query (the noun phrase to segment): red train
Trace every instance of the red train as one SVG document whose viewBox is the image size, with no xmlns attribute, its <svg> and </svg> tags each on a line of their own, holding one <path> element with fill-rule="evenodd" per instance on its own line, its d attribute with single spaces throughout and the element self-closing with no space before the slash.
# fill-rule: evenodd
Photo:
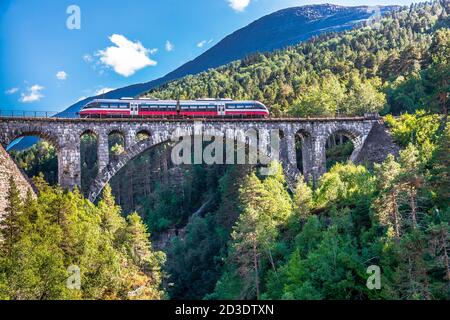
<svg viewBox="0 0 450 320">
<path fill-rule="evenodd" d="M 79 112 L 80 117 L 86 118 L 105 117 L 198 117 L 257 117 L 264 118 L 269 116 L 269 112 L 266 106 L 260 102 L 256 101 L 236 101 L 229 99 L 209 99 L 187 100 L 166 100 L 144 99 L 135 99 L 123 98 L 121 99 L 99 99 L 93 100 L 85 105 Z"/>
</svg>

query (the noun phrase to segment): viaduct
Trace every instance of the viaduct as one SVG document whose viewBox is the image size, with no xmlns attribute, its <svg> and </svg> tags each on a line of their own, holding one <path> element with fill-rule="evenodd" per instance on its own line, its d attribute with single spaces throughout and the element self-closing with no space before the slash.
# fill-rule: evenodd
<svg viewBox="0 0 450 320">
<path fill-rule="evenodd" d="M 346 136 L 353 142 L 354 150 L 350 160 L 355 161 L 359 156 L 371 131 L 380 126 L 380 119 L 372 114 L 363 117 L 337 118 L 279 119 L 152 119 L 129 118 L 125 119 L 36 118 L 24 118 L 0 117 L 0 144 L 5 148 L 16 139 L 25 136 L 37 136 L 50 142 L 55 146 L 58 156 L 58 173 L 59 183 L 63 188 L 70 189 L 81 186 L 80 140 L 85 133 L 94 134 L 97 138 L 97 153 L 98 173 L 89 190 L 89 199 L 94 202 L 104 187 L 115 174 L 131 160 L 148 149 L 171 140 L 174 133 L 186 136 L 186 132 L 192 135 L 207 135 L 211 132 L 223 132 L 225 138 L 235 141 L 239 138 L 235 135 L 230 135 L 226 132 L 232 132 L 237 129 L 245 131 L 249 129 L 259 130 L 279 130 L 282 137 L 280 145 L 280 159 L 289 182 L 294 183 L 300 173 L 297 168 L 296 147 L 296 137 L 300 137 L 302 144 L 303 175 L 308 179 L 315 181 L 326 172 L 326 156 L 325 149 L 327 139 L 333 134 L 341 134 Z M 123 135 L 125 143 L 125 150 L 118 158 L 110 159 L 109 155 L 108 136 L 113 133 L 119 133 Z M 138 141 L 136 137 L 141 133 L 148 135 L 148 139 Z M 195 128 L 201 123 L 201 132 Z"/>
</svg>

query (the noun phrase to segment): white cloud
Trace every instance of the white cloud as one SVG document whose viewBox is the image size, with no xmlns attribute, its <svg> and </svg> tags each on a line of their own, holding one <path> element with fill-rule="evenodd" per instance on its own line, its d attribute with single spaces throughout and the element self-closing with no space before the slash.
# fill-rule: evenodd
<svg viewBox="0 0 450 320">
<path fill-rule="evenodd" d="M 95 96 L 105 94 L 111 91 L 115 90 L 115 88 L 103 87 L 101 88 L 96 90 L 94 94 Z"/>
<path fill-rule="evenodd" d="M 10 95 L 11 95 L 18 92 L 19 90 L 19 89 L 15 87 L 10 89 L 9 89 L 5 91 L 5 94 Z"/>
<path fill-rule="evenodd" d="M 237 12 L 241 12 L 245 10 L 246 7 L 250 4 L 250 0 L 227 0 L 228 3 L 231 8 Z"/>
<path fill-rule="evenodd" d="M 174 45 L 168 40 L 167 39 L 165 46 L 166 51 L 170 52 L 174 50 Z"/>
<path fill-rule="evenodd" d="M 25 103 L 29 103 L 38 101 L 45 96 L 40 92 L 45 88 L 41 86 L 36 84 L 28 88 L 26 93 L 22 93 L 19 101 Z"/>
<path fill-rule="evenodd" d="M 154 66 L 158 63 L 148 57 L 150 50 L 146 49 L 140 42 L 133 42 L 127 39 L 124 35 L 114 34 L 110 38 L 109 36 L 110 41 L 116 45 L 109 47 L 104 50 L 99 50 L 96 56 L 100 56 L 100 60 L 103 64 L 113 68 L 115 72 L 126 77 L 133 75 L 137 71 L 148 66 Z M 89 57 L 85 56 L 84 61 L 89 61 Z"/>
<path fill-rule="evenodd" d="M 208 42 L 205 40 L 203 40 L 197 44 L 197 47 L 201 48 Z"/>
<path fill-rule="evenodd" d="M 57 71 L 56 77 L 57 79 L 62 81 L 67 79 L 68 76 L 66 72 L 64 71 L 59 71 L 58 73 Z"/>
<path fill-rule="evenodd" d="M 94 60 L 95 59 L 91 56 L 93 55 L 87 54 L 86 53 L 83 57 L 83 60 L 87 63 L 92 63 Z"/>
<path fill-rule="evenodd" d="M 152 56 L 153 55 L 157 53 L 158 52 L 158 48 L 152 48 L 154 49 L 150 49 L 149 52 Z"/>
</svg>

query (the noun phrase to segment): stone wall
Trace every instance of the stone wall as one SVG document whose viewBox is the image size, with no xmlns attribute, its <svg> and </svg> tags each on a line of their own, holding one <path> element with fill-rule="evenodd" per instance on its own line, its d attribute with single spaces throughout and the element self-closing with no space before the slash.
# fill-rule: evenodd
<svg viewBox="0 0 450 320">
<path fill-rule="evenodd" d="M 34 193 L 33 189 L 27 178 L 23 175 L 21 171 L 16 165 L 9 155 L 1 145 L 0 148 L 0 218 L 4 214 L 7 203 L 6 202 L 6 197 L 8 192 L 9 186 L 9 179 L 12 175 L 20 190 L 22 197 L 25 197 L 28 190 L 30 190 Z"/>
<path fill-rule="evenodd" d="M 376 163 L 382 163 L 386 158 L 389 153 L 396 157 L 398 156 L 400 150 L 399 146 L 395 144 L 390 133 L 383 123 L 375 123 L 372 128 L 363 145 L 360 152 L 354 161 L 357 164 L 365 164 L 370 166 Z"/>
</svg>

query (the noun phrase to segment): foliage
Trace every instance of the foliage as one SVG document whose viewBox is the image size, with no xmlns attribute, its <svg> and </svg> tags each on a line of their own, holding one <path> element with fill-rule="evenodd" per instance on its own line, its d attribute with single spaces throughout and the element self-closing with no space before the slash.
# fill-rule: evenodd
<svg viewBox="0 0 450 320">
<path fill-rule="evenodd" d="M 385 122 L 390 129 L 395 142 L 405 148 L 409 143 L 413 143 L 421 148 L 421 154 L 426 158 L 423 160 L 429 160 L 435 148 L 435 141 L 440 124 L 440 117 L 436 114 L 428 114 L 424 111 L 420 110 L 413 114 L 405 113 L 397 119 L 390 115 L 385 116 Z"/>
<path fill-rule="evenodd" d="M 370 112 L 390 112 L 397 114 L 407 111 L 412 113 L 417 109 L 424 109 L 430 111 L 446 110 L 449 71 L 448 52 L 450 37 L 448 18 L 448 7 L 442 1 L 433 1 L 402 10 L 389 13 L 381 20 L 379 28 L 362 27 L 341 33 L 332 33 L 320 36 L 300 44 L 270 53 L 259 53 L 224 66 L 171 82 L 159 88 L 153 89 L 144 96 L 168 99 L 179 96 L 184 99 L 210 97 L 259 100 L 266 104 L 274 116 L 287 115 L 308 116 L 361 115 Z"/>
<path fill-rule="evenodd" d="M 30 148 L 25 150 L 19 151 L 12 150 L 10 154 L 18 165 L 29 177 L 33 177 L 37 176 L 41 173 L 45 175 L 45 180 L 51 185 L 57 184 L 58 180 L 58 161 L 55 148 L 48 142 L 44 140 L 41 140 Z"/>
<path fill-rule="evenodd" d="M 103 198 L 98 206 L 94 206 L 76 190 L 72 193 L 65 193 L 57 187 L 49 187 L 41 177 L 36 177 L 36 184 L 41 187 L 39 196 L 36 200 L 29 193 L 26 199 L 21 199 L 14 181 L 10 180 L 8 207 L 5 218 L 0 223 L 2 235 L 0 262 L 0 298 L 5 299 L 51 299 L 160 299 L 165 296 L 161 288 L 162 275 L 161 267 L 164 262 L 164 253 L 152 251 L 146 227 L 135 213 L 126 220 L 120 216 L 120 209 L 115 204 L 109 187 L 105 189 Z M 69 286 L 75 274 L 71 271 L 74 266 L 80 270 L 80 289 Z"/>
</svg>

